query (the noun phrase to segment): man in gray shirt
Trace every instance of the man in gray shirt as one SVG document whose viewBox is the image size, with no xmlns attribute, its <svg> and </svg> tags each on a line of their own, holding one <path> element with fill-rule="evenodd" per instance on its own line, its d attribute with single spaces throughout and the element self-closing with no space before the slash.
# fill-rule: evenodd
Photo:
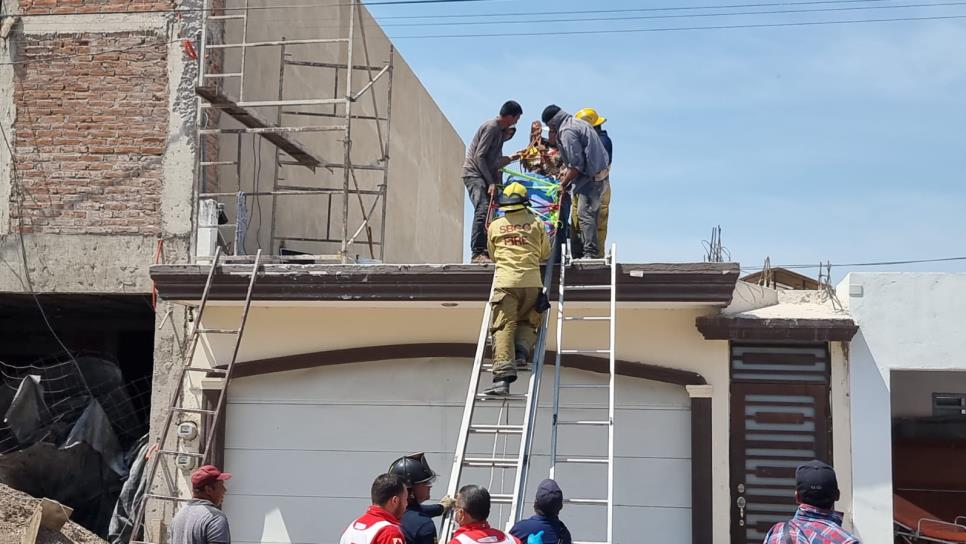
<svg viewBox="0 0 966 544">
<path fill-rule="evenodd" d="M 562 189 L 569 190 L 572 195 L 579 195 L 577 210 L 580 231 L 585 255 L 592 258 L 599 253 L 597 236 L 598 218 L 603 196 L 609 187 L 609 156 L 602 142 L 592 126 L 585 122 L 575 118 L 554 104 L 545 108 L 542 114 L 542 120 L 549 128 L 552 135 L 556 135 L 557 146 L 564 167 L 560 179 Z M 565 210 L 565 206 L 561 206 L 561 211 Z"/>
<path fill-rule="evenodd" d="M 224 481 L 231 478 L 231 474 L 220 470 L 212 465 L 205 465 L 194 471 L 191 476 L 193 497 L 173 518 L 169 531 L 169 544 L 230 544 L 231 540 L 227 516 L 220 510 L 226 491 Z"/>
<path fill-rule="evenodd" d="M 522 107 L 516 102 L 511 100 L 504 103 L 497 118 L 485 122 L 477 131 L 467 148 L 463 172 L 463 181 L 474 210 L 470 242 L 472 259 L 472 263 L 485 263 L 492 262 L 487 253 L 487 241 L 486 222 L 489 210 L 490 199 L 495 195 L 502 179 L 499 169 L 512 162 L 512 158 L 503 156 L 502 148 L 505 140 L 504 131 L 508 128 L 515 126 L 522 114 Z"/>
</svg>

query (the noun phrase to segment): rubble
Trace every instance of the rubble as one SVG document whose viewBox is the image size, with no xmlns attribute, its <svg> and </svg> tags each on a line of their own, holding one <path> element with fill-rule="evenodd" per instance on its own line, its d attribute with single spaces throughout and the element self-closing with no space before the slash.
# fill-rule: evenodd
<svg viewBox="0 0 966 544">
<path fill-rule="evenodd" d="M 4 485 L 0 483 L 0 544 L 20 544 L 29 521 L 41 500 Z M 36 540 L 37 544 L 108 544 L 76 523 L 68 521 L 61 530 L 56 532 L 41 528 Z"/>
</svg>

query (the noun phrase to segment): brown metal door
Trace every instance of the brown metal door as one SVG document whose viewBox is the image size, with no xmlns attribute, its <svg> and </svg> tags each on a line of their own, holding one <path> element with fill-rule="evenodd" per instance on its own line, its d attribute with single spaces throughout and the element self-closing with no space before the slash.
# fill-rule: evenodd
<svg viewBox="0 0 966 544">
<path fill-rule="evenodd" d="M 794 498 L 794 473 L 797 466 L 814 458 L 829 462 L 831 455 L 827 350 L 822 346 L 801 347 L 749 346 L 732 346 L 731 435 L 732 544 L 760 544 L 768 530 L 775 522 L 789 519 L 796 509 Z"/>
</svg>

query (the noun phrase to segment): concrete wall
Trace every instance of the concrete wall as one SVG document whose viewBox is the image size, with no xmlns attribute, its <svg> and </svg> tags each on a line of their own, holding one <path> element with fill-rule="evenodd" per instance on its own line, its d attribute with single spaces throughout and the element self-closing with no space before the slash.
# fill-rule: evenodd
<svg viewBox="0 0 966 544">
<path fill-rule="evenodd" d="M 459 262 L 462 257 L 463 186 L 459 181 L 464 151 L 462 140 L 397 50 L 394 59 L 390 129 L 388 199 L 385 229 L 386 262 Z M 247 42 L 347 37 L 350 8 L 342 0 L 328 0 L 320 5 L 295 9 L 251 11 L 247 34 Z M 304 195 L 276 197 L 277 236 L 342 239 L 342 196 Z M 241 185 L 243 191 L 268 190 L 274 182 L 275 147 L 250 135 L 220 137 L 220 160 L 236 161 L 241 144 L 241 167 L 225 166 L 218 171 L 217 191 L 234 192 Z M 346 96 L 346 70 L 285 65 L 283 98 L 340 98 Z M 244 101 L 279 99 L 281 47 L 248 48 L 245 60 Z M 361 65 L 377 66 L 383 66 L 388 59 L 391 42 L 363 7 L 361 21 L 356 17 L 352 63 Z M 380 144 L 388 125 L 369 120 L 352 121 L 352 163 L 372 164 L 382 157 Z M 342 189 L 345 179 L 342 167 L 312 171 L 299 166 L 282 166 L 278 172 L 284 186 Z M 268 248 L 272 230 L 273 197 L 248 198 L 250 225 L 246 239 L 246 251 L 252 254 L 257 247 Z M 325 162 L 343 164 L 345 150 L 342 131 L 300 133 L 293 137 Z M 287 45 L 286 52 L 291 60 L 345 64 L 347 56 L 345 44 Z M 353 115 L 388 115 L 389 77 L 382 78 L 351 107 Z M 362 223 L 362 207 L 369 211 L 375 196 L 350 197 L 348 212 L 349 237 Z M 349 185 L 372 191 L 383 183 L 383 171 L 355 170 Z M 285 115 L 280 122 L 285 125 L 343 125 L 344 118 Z M 336 254 L 340 244 L 286 241 L 286 247 L 317 254 Z M 344 116 L 343 105 L 285 107 L 286 112 L 294 110 Z M 225 22 L 225 42 L 241 42 L 242 22 Z M 229 51 L 224 57 L 224 72 L 238 72 L 242 62 L 238 51 Z M 350 251 L 351 256 L 371 257 L 364 231 Z M 241 95 L 238 77 L 224 80 L 223 92 L 236 99 Z M 367 71 L 353 70 L 351 86 L 355 93 L 368 83 Z M 382 224 L 380 203 L 370 219 L 375 241 L 379 241 Z M 278 107 L 255 107 L 256 114 L 271 122 L 278 122 Z M 235 198 L 221 198 L 234 217 Z M 219 122 L 224 128 L 238 125 L 224 115 Z M 272 5 L 266 0 L 252 0 L 251 6 Z M 291 160 L 282 152 L 281 160 Z"/>
<path fill-rule="evenodd" d="M 933 415 L 933 393 L 953 393 L 966 394 L 966 369 L 954 372 L 936 371 L 893 371 L 890 380 L 891 388 L 892 417 L 928 417 Z"/>
<path fill-rule="evenodd" d="M 852 421 L 861 423 L 852 426 L 852 449 L 853 465 L 854 523 L 860 537 L 866 542 L 886 542 L 892 539 L 891 414 L 890 381 L 893 370 L 960 370 L 966 368 L 966 335 L 961 333 L 966 307 L 962 296 L 966 289 L 966 274 L 912 273 L 852 273 L 838 285 L 839 299 L 848 301 L 849 311 L 861 329 L 851 343 L 849 358 Z"/>
</svg>

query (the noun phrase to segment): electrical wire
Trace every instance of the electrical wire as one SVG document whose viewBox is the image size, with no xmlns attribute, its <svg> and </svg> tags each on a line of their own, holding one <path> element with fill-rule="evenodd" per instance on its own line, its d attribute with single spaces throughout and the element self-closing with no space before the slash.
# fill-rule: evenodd
<svg viewBox="0 0 966 544">
<path fill-rule="evenodd" d="M 537 36 L 592 35 L 691 31 L 710 30 L 747 29 L 815 26 L 899 22 L 966 19 L 966 14 L 960 15 L 921 17 L 911 17 L 876 19 L 839 20 L 835 21 L 811 21 L 776 23 L 725 25 L 679 27 L 666 27 L 634 29 L 587 30 L 554 32 L 528 32 L 524 34 L 514 33 L 458 34 L 391 36 L 392 40 L 415 39 L 438 39 L 461 38 L 496 37 L 506 37 L 529 38 Z"/>
<path fill-rule="evenodd" d="M 949 257 L 925 259 L 902 260 L 850 263 L 837 264 L 831 263 L 832 266 L 839 267 L 850 267 L 887 266 L 944 262 L 966 261 L 966 256 L 961 256 L 957 257 Z M 811 264 L 771 265 L 771 268 L 800 269 L 814 268 L 819 265 Z M 754 271 L 763 270 L 763 267 L 742 267 L 743 270 Z"/>
<path fill-rule="evenodd" d="M 383 24 L 373 23 L 371 27 L 389 28 L 420 27 L 502 25 L 537 24 L 544 23 L 597 22 L 694 18 L 722 17 L 814 13 L 830 13 L 846 11 L 856 11 L 963 6 L 966 2 L 959 1 L 955 2 L 888 5 L 854 6 L 831 8 L 769 10 L 711 13 L 684 13 L 632 16 L 610 17 L 595 17 L 544 19 L 531 19 L 488 21 L 422 22 L 424 23 L 389 23 Z M 304 25 L 291 25 L 298 27 L 327 28 L 339 28 L 335 26 L 320 27 L 317 25 L 308 24 Z M 284 20 L 275 20 L 270 22 L 284 22 Z"/>
</svg>

